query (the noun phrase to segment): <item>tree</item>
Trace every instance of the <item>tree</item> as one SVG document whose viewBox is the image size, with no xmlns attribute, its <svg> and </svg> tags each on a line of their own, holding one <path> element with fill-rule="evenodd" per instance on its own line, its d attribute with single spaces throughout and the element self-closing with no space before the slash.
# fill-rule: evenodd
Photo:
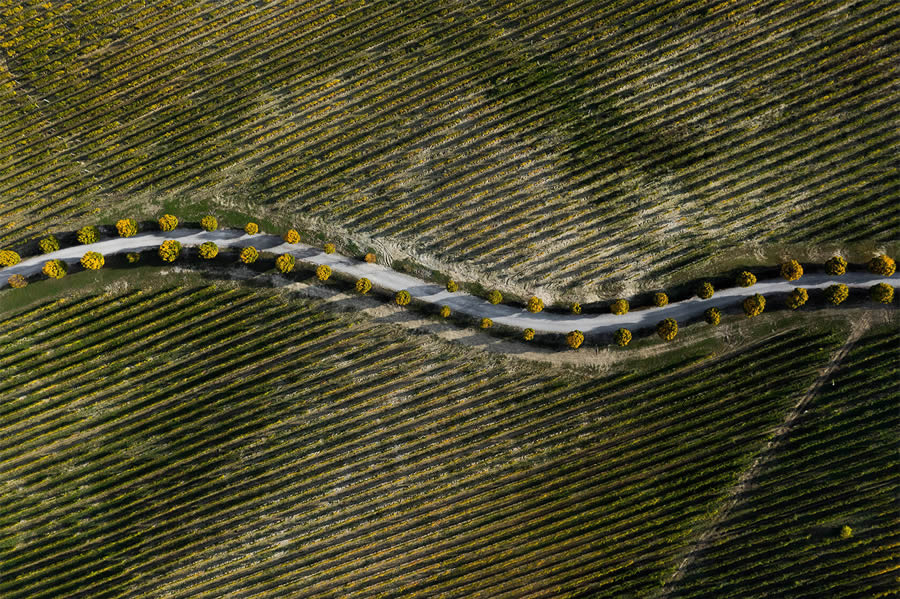
<svg viewBox="0 0 900 599">
<path fill-rule="evenodd" d="M 443 305 L 440 309 L 439 313 L 441 317 L 445 318 L 449 318 L 451 314 L 451 310 L 449 306 L 445 305 Z"/>
<path fill-rule="evenodd" d="M 741 287 L 749 287 L 755 284 L 757 280 L 755 276 L 748 271 L 743 271 L 736 277 L 736 284 Z"/>
<path fill-rule="evenodd" d="M 26 279 L 23 275 L 19 274 L 15 274 L 8 278 L 8 283 L 10 287 L 15 288 L 22 288 L 26 287 L 28 283 Z"/>
<path fill-rule="evenodd" d="M 215 231 L 218 227 L 218 223 L 216 218 L 211 215 L 206 215 L 201 220 L 201 228 L 206 231 Z"/>
<path fill-rule="evenodd" d="M 395 301 L 397 305 L 402 306 L 406 306 L 410 303 L 411 299 L 410 293 L 406 290 L 401 290 L 396 293 L 395 297 Z"/>
<path fill-rule="evenodd" d="M 179 256 L 182 247 L 180 242 L 176 240 L 166 240 L 160 245 L 158 252 L 161 259 L 167 262 L 174 262 Z"/>
<path fill-rule="evenodd" d="M 885 304 L 889 304 L 893 301 L 894 289 L 892 286 L 885 283 L 880 283 L 870 287 L 870 295 L 873 301 Z"/>
<path fill-rule="evenodd" d="M 289 229 L 283 236 L 283 240 L 287 243 L 292 244 L 296 244 L 300 242 L 300 237 L 299 232 L 293 229 Z"/>
<path fill-rule="evenodd" d="M 367 263 L 373 264 L 376 263 L 377 259 L 376 255 L 370 252 L 365 255 L 364 260 Z"/>
<path fill-rule="evenodd" d="M 176 216 L 169 214 L 165 214 L 158 219 L 158 224 L 161 231 L 168 232 L 174 230 L 178 225 L 178 219 Z"/>
<path fill-rule="evenodd" d="M 239 255 L 239 259 L 242 263 L 246 264 L 250 264 L 255 263 L 259 256 L 258 250 L 252 246 L 247 246 L 242 249 Z"/>
<path fill-rule="evenodd" d="M 576 302 L 571 304 L 570 309 L 572 313 L 576 315 L 580 315 L 582 312 L 582 308 L 580 304 Z"/>
<path fill-rule="evenodd" d="M 581 331 L 577 330 L 573 330 L 566 335 L 566 341 L 570 348 L 577 350 L 584 342 L 584 335 Z"/>
<path fill-rule="evenodd" d="M 624 347 L 628 345 L 632 339 L 632 333 L 628 329 L 620 328 L 615 331 L 613 338 L 614 342 L 621 347 Z"/>
<path fill-rule="evenodd" d="M 527 306 L 527 310 L 532 313 L 538 313 L 542 311 L 544 307 L 543 301 L 539 298 L 533 295 L 528 301 Z"/>
<path fill-rule="evenodd" d="M 373 286 L 371 281 L 367 278 L 360 278 L 356 283 L 356 291 L 363 295 L 367 294 L 371 290 Z"/>
<path fill-rule="evenodd" d="M 835 256 L 826 261 L 825 266 L 826 273 L 833 276 L 839 276 L 845 274 L 848 262 L 841 256 Z"/>
<path fill-rule="evenodd" d="M 658 323 L 656 327 L 657 334 L 665 341 L 671 341 L 676 337 L 678 330 L 677 320 L 670 318 L 666 318 Z"/>
<path fill-rule="evenodd" d="M 654 294 L 653 298 L 653 302 L 654 306 L 659 307 L 663 307 L 667 305 L 669 301 L 667 294 L 662 292 L 659 292 Z"/>
<path fill-rule="evenodd" d="M 839 305 L 847 299 L 849 295 L 849 290 L 847 286 L 843 284 L 836 284 L 830 286 L 825 289 L 825 297 L 826 301 L 834 305 Z"/>
<path fill-rule="evenodd" d="M 523 340 L 528 341 L 530 341 L 534 339 L 535 334 L 535 330 L 532 328 L 526 328 L 523 332 Z"/>
<path fill-rule="evenodd" d="M 325 253 L 327 254 L 331 254 L 335 253 L 336 249 L 335 245 L 332 243 L 326 243 L 323 248 Z"/>
<path fill-rule="evenodd" d="M 886 255 L 882 254 L 871 259 L 868 264 L 868 270 L 873 273 L 888 277 L 893 275 L 896 270 L 896 265 L 894 260 Z"/>
<path fill-rule="evenodd" d="M 610 308 L 612 313 L 618 315 L 622 315 L 626 314 L 629 310 L 630 306 L 628 301 L 624 299 L 617 299 L 611 304 Z"/>
<path fill-rule="evenodd" d="M 454 281 L 453 280 L 449 280 L 446 285 L 446 288 L 448 292 L 453 293 L 457 292 L 459 288 L 458 284 Z"/>
<path fill-rule="evenodd" d="M 789 295 L 786 301 L 787 306 L 792 309 L 795 310 L 804 305 L 808 300 L 808 291 L 804 288 L 795 288 Z"/>
<path fill-rule="evenodd" d="M 90 270 L 98 270 L 103 267 L 105 262 L 104 257 L 101 253 L 92 251 L 84 254 L 80 261 L 83 268 Z"/>
<path fill-rule="evenodd" d="M 0 267 L 12 266 L 19 263 L 21 260 L 21 258 L 17 252 L 10 250 L 2 250 L 0 253 Z"/>
<path fill-rule="evenodd" d="M 696 293 L 699 298 L 704 299 L 709 299 L 713 297 L 714 293 L 714 289 L 712 284 L 708 281 L 700 284 L 698 288 Z"/>
<path fill-rule="evenodd" d="M 45 254 L 57 251 L 61 248 L 58 239 L 54 235 L 50 235 L 40 240 L 39 245 L 41 252 Z"/>
<path fill-rule="evenodd" d="M 67 273 L 68 267 L 66 263 L 61 260 L 55 259 L 46 262 L 41 271 L 48 277 L 56 279 L 61 279 Z"/>
<path fill-rule="evenodd" d="M 135 219 L 129 218 L 121 219 L 116 222 L 116 228 L 120 237 L 130 237 L 136 235 L 138 231 L 138 225 Z"/>
<path fill-rule="evenodd" d="M 275 263 L 276 268 L 280 273 L 286 274 L 294 270 L 295 264 L 295 259 L 293 255 L 287 254 L 282 254 L 277 257 Z"/>
<path fill-rule="evenodd" d="M 721 311 L 717 308 L 713 307 L 705 310 L 704 313 L 704 320 L 709 324 L 715 326 L 721 323 Z"/>
<path fill-rule="evenodd" d="M 490 303 L 495 305 L 500 303 L 502 301 L 503 297 L 501 292 L 497 290 L 492 290 L 488 295 L 488 300 Z"/>
<path fill-rule="evenodd" d="M 199 254 L 201 258 L 206 259 L 212 259 L 216 257 L 219 251 L 217 246 L 214 242 L 209 241 L 202 243 L 199 247 Z"/>
<path fill-rule="evenodd" d="M 91 244 L 97 242 L 99 236 L 99 232 L 97 228 L 89 225 L 82 228 L 77 232 L 77 239 L 80 244 Z"/>
<path fill-rule="evenodd" d="M 259 227 L 257 223 L 249 222 L 245 225 L 244 230 L 247 235 L 256 235 L 259 231 Z"/>
<path fill-rule="evenodd" d="M 481 319 L 480 324 L 480 328 L 485 329 L 491 328 L 493 324 L 493 321 L 489 318 L 486 317 Z"/>
<path fill-rule="evenodd" d="M 760 294 L 756 294 L 743 300 L 743 310 L 748 317 L 752 317 L 760 314 L 764 311 L 766 303 L 764 297 Z"/>
<path fill-rule="evenodd" d="M 327 281 L 332 274 L 332 270 L 330 266 L 322 264 L 324 265 L 319 265 L 316 269 L 316 275 L 319 280 L 323 282 Z"/>
<path fill-rule="evenodd" d="M 126 254 L 126 258 L 128 262 L 133 264 L 139 262 L 140 258 L 140 254 L 138 253 L 132 252 Z"/>
<path fill-rule="evenodd" d="M 851 527 L 845 525 L 841 527 L 840 532 L 839 534 L 841 539 L 847 539 L 851 537 L 852 535 L 852 531 Z"/>
<path fill-rule="evenodd" d="M 802 277 L 804 271 L 800 263 L 796 260 L 791 260 L 782 264 L 780 269 L 781 275 L 784 278 L 788 281 L 795 281 Z"/>
</svg>

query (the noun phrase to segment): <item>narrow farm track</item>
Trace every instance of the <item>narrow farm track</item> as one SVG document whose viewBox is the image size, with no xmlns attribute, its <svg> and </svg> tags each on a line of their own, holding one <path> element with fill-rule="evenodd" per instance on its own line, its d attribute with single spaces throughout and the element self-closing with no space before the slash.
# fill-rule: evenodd
<svg viewBox="0 0 900 599">
<path fill-rule="evenodd" d="M 511 306 L 491 304 L 485 300 L 463 292 L 450 293 L 441 287 L 412 276 L 397 272 L 383 265 L 371 264 L 335 253 L 328 254 L 310 245 L 285 243 L 279 236 L 260 234 L 250 236 L 238 230 L 206 231 L 182 228 L 169 232 L 142 233 L 132 237 L 111 239 L 90 244 L 67 247 L 54 252 L 24 259 L 18 264 L 0 270 L 0 288 L 7 285 L 7 279 L 14 274 L 31 275 L 39 272 L 46 261 L 57 258 L 73 265 L 89 250 L 109 255 L 154 249 L 167 239 L 177 239 L 183 246 L 192 247 L 210 240 L 225 248 L 253 247 L 270 252 L 291 254 L 300 261 L 318 265 L 328 265 L 336 272 L 357 278 L 367 277 L 376 286 L 392 292 L 407 290 L 413 299 L 438 306 L 447 305 L 454 311 L 476 317 L 489 317 L 496 323 L 521 329 L 532 328 L 536 331 L 562 333 L 578 330 L 588 333 L 609 333 L 621 327 L 637 329 L 651 327 L 664 318 L 673 318 L 679 321 L 699 316 L 709 307 L 727 308 L 754 294 L 787 293 L 798 287 L 809 289 L 821 289 L 840 282 L 850 287 L 869 287 L 879 283 L 900 286 L 900 271 L 890 277 L 861 273 L 848 273 L 839 277 L 824 275 L 805 275 L 796 281 L 761 281 L 748 288 L 736 287 L 719 290 L 708 301 L 694 297 L 662 307 L 634 310 L 624 315 L 604 314 L 568 315 L 543 312 L 535 314 Z"/>
<path fill-rule="evenodd" d="M 719 526 L 728 519 L 733 509 L 742 498 L 762 470 L 767 467 L 776 456 L 780 445 L 791 431 L 795 423 L 810 403 L 842 363 L 856 343 L 869 328 L 869 322 L 865 319 L 855 322 L 844 344 L 836 350 L 805 393 L 801 395 L 784 420 L 774 431 L 773 436 L 765 445 L 760 453 L 742 474 L 718 509 L 713 519 L 708 523 L 705 531 L 701 534 L 659 594 L 658 599 L 670 599 L 672 593 L 695 559 L 705 551 L 718 533 Z"/>
</svg>

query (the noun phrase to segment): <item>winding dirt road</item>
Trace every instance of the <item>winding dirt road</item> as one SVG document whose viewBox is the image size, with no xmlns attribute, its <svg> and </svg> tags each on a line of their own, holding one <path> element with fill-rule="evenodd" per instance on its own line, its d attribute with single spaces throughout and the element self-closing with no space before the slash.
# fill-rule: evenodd
<svg viewBox="0 0 900 599">
<path fill-rule="evenodd" d="M 532 327 L 535 331 L 566 333 L 576 329 L 588 333 L 611 332 L 621 327 L 632 329 L 651 327 L 664 318 L 673 318 L 680 321 L 698 316 L 709 307 L 723 308 L 734 305 L 751 295 L 788 292 L 797 287 L 820 289 L 840 282 L 850 287 L 868 287 L 881 282 L 900 287 L 900 272 L 888 277 L 863 273 L 848 273 L 839 277 L 824 275 L 805 275 L 794 283 L 781 280 L 762 281 L 748 288 L 735 287 L 716 291 L 713 298 L 706 300 L 694 297 L 659 308 L 654 307 L 632 311 L 624 315 L 604 314 L 569 315 L 543 312 L 535 314 L 508 305 L 493 305 L 485 300 L 463 292 L 451 293 L 439 286 L 376 264 L 370 264 L 338 254 L 327 254 L 317 248 L 302 244 L 286 244 L 279 236 L 260 234 L 250 236 L 239 230 L 223 230 L 208 232 L 197 229 L 177 229 L 169 232 L 149 232 L 126 238 L 117 238 L 65 248 L 52 253 L 26 258 L 16 265 L 0 269 L 0 287 L 6 286 L 8 277 L 14 274 L 30 275 L 40 272 L 45 261 L 59 259 L 71 264 L 78 262 L 85 252 L 94 251 L 109 255 L 140 251 L 157 248 L 165 239 L 177 239 L 185 246 L 195 246 L 211 240 L 221 247 L 243 247 L 252 245 L 258 249 L 276 253 L 287 253 L 306 263 L 329 265 L 333 270 L 356 278 L 367 277 L 377 286 L 395 292 L 406 288 L 414 299 L 441 306 L 446 304 L 454 311 L 476 317 L 489 317 L 496 323 L 523 329 Z"/>
</svg>

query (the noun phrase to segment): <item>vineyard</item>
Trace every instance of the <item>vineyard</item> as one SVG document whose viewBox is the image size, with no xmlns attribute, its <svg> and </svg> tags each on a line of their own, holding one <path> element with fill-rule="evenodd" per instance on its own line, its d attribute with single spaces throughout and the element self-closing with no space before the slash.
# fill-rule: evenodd
<svg viewBox="0 0 900 599">
<path fill-rule="evenodd" d="M 895 330 L 870 335 L 859 341 L 822 395 L 818 397 L 770 468 L 763 472 L 754 488 L 726 521 L 716 542 L 683 580 L 673 597 L 789 596 L 798 598 L 886 596 L 888 591 L 897 591 L 897 576 L 898 468 L 896 434 L 899 425 L 897 380 L 900 355 L 900 334 Z"/>
<path fill-rule="evenodd" d="M 683 2 L 677 0 L 540 2 L 275 1 L 113 0 L 32 3 L 0 2 L 0 248 L 57 229 L 72 229 L 95 220 L 95 211 L 114 221 L 125 206 L 150 217 L 164 205 L 217 207 L 247 216 L 293 218 L 309 227 L 328 227 L 359 244 L 371 244 L 480 279 L 501 277 L 520 287 L 576 290 L 590 300 L 604 286 L 654 281 L 727 249 L 755 244 L 894 242 L 900 222 L 898 186 L 897 4 L 886 0 L 828 0 L 803 4 L 758 0 Z"/>
<path fill-rule="evenodd" d="M 376 594 L 512 597 L 588 592 L 608 597 L 650 597 L 672 572 L 680 555 L 757 451 L 841 340 L 837 334 L 785 330 L 732 354 L 645 371 L 592 376 L 536 365 L 523 370 L 516 362 L 406 334 L 357 315 L 323 313 L 312 300 L 288 300 L 277 292 L 219 284 L 170 286 L 111 294 L 75 293 L 68 299 L 45 299 L 4 313 L 0 354 L 2 413 L 0 437 L 0 593 L 5 597 L 219 597 L 238 592 L 246 596 L 369 596 Z M 847 439 L 888 430 L 889 423 L 861 418 L 869 409 L 854 405 L 861 419 L 847 419 Z M 863 539 L 869 529 L 849 505 L 841 511 Z M 748 537 L 754 547 L 778 549 L 771 535 Z M 864 354 L 885 351 L 891 340 L 883 338 Z"/>
</svg>

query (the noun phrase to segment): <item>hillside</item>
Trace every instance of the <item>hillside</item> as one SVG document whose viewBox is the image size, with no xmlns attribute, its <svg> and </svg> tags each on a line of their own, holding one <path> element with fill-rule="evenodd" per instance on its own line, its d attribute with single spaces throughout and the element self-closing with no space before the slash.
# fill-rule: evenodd
<svg viewBox="0 0 900 599">
<path fill-rule="evenodd" d="M 897 5 L 886 0 L 813 2 L 802 6 L 773 2 L 439 2 L 242 2 L 102 0 L 21 4 L 8 0 L 0 5 L 0 161 L 0 244 L 94 221 L 97 211 L 106 219 L 157 215 L 165 208 L 188 216 L 205 211 L 299 223 L 313 232 L 329 231 L 345 244 L 370 245 L 392 258 L 410 258 L 455 274 L 520 290 L 577 293 L 589 301 L 616 290 L 652 286 L 708 259 L 760 252 L 774 262 L 789 248 L 799 258 L 819 259 L 823 247 L 866 252 L 872 243 L 895 241 L 900 219 L 898 198 Z"/>
</svg>

